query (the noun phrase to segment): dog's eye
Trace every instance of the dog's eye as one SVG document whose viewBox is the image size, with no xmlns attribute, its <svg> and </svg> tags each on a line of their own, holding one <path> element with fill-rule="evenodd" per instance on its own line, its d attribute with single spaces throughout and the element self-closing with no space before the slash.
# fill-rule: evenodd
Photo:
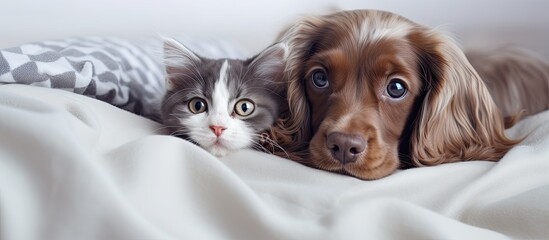
<svg viewBox="0 0 549 240">
<path fill-rule="evenodd" d="M 207 104 L 205 100 L 200 98 L 194 98 L 190 100 L 188 106 L 189 109 L 192 113 L 197 114 L 204 112 L 207 110 Z"/>
<path fill-rule="evenodd" d="M 402 80 L 397 78 L 393 78 L 395 79 L 391 79 L 391 80 L 387 86 L 387 90 L 386 88 L 387 93 L 390 97 L 395 98 L 395 99 L 403 97 L 407 92 L 407 90 Z"/>
<path fill-rule="evenodd" d="M 322 70 L 317 70 L 313 72 L 312 77 L 312 81 L 314 85 L 318 88 L 326 88 L 329 84 L 327 74 Z"/>
<path fill-rule="evenodd" d="M 246 99 L 242 99 L 235 104 L 235 111 L 238 115 L 243 116 L 247 116 L 251 114 L 255 109 L 255 104 L 250 100 Z"/>
</svg>

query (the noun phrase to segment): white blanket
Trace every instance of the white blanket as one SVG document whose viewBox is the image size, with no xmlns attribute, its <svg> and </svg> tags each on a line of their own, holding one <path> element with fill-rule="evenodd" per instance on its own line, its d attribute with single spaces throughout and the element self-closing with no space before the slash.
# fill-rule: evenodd
<svg viewBox="0 0 549 240">
<path fill-rule="evenodd" d="M 522 121 L 507 133 L 515 137 L 530 133 L 520 145 L 515 147 L 499 162 L 474 161 L 405 170 L 376 181 L 363 181 L 350 177 L 309 168 L 288 160 L 246 149 L 222 158 L 216 158 L 189 142 L 163 134 L 160 125 L 96 100 L 60 90 L 14 85 L 0 86 L 0 239 L 295 239 L 472 239 L 549 238 L 549 110 Z"/>
</svg>

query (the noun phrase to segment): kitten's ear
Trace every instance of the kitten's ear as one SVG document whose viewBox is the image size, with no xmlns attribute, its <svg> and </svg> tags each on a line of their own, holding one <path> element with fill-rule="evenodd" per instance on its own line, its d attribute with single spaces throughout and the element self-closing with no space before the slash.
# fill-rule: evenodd
<svg viewBox="0 0 549 240">
<path fill-rule="evenodd" d="M 177 84 L 177 80 L 181 78 L 186 75 L 193 74 L 190 72 L 197 67 L 195 66 L 202 61 L 200 57 L 182 44 L 174 39 L 170 38 L 165 38 L 163 47 L 164 53 L 164 62 L 166 70 L 167 75 L 166 82 L 166 89 L 170 90 L 174 89 Z"/>
<path fill-rule="evenodd" d="M 249 66 L 256 76 L 262 79 L 275 82 L 283 82 L 283 74 L 285 67 L 286 60 L 288 53 L 288 46 L 284 43 L 278 43 L 269 47 L 253 58 L 250 63 Z"/>
</svg>

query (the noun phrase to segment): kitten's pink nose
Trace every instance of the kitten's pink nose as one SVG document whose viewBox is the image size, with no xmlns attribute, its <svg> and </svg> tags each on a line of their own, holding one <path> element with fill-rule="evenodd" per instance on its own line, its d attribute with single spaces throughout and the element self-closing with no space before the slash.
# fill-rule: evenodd
<svg viewBox="0 0 549 240">
<path fill-rule="evenodd" d="M 214 133 L 218 138 L 223 132 L 226 128 L 221 126 L 216 126 L 212 125 L 208 127 L 214 132 Z"/>
</svg>

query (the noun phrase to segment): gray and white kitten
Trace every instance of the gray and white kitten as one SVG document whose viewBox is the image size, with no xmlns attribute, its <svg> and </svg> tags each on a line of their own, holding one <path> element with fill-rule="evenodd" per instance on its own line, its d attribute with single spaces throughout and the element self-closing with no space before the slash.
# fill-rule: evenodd
<svg viewBox="0 0 549 240">
<path fill-rule="evenodd" d="M 285 55 L 287 51 L 286 45 L 279 43 L 268 48 L 256 56 L 246 60 L 224 59 L 210 59 L 199 56 L 177 41 L 167 38 L 164 43 L 164 58 L 167 75 L 166 93 L 162 102 L 161 109 L 163 124 L 167 126 L 171 133 L 195 143 L 215 155 L 221 156 L 238 149 L 260 146 L 258 142 L 261 132 L 270 128 L 277 118 L 286 99 L 285 86 L 283 76 Z"/>
</svg>

